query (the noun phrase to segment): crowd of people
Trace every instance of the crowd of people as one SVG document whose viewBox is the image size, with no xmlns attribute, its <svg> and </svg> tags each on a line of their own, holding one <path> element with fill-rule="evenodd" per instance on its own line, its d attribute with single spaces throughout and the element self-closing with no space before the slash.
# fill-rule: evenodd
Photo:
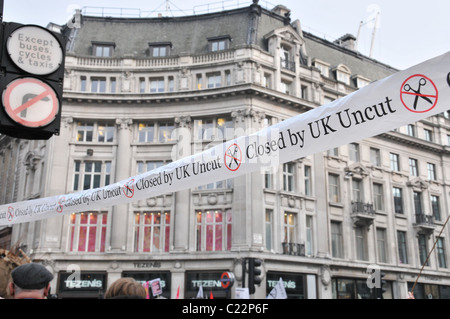
<svg viewBox="0 0 450 319">
<path fill-rule="evenodd" d="M 12 299 L 47 299 L 51 298 L 51 288 L 50 283 L 54 276 L 46 267 L 38 263 L 26 263 L 15 268 L 11 273 L 11 281 L 8 286 L 8 292 Z M 120 278 L 109 286 L 104 296 L 105 299 L 146 299 L 147 292 L 143 285 L 142 285 L 133 278 Z"/>
</svg>

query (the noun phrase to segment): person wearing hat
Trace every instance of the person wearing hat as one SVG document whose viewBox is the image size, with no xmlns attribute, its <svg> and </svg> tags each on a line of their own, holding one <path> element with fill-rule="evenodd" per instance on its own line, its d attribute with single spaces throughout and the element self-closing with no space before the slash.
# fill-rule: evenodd
<svg viewBox="0 0 450 319">
<path fill-rule="evenodd" d="M 43 265 L 36 263 L 28 263 L 17 267 L 11 272 L 12 281 L 9 286 L 10 295 L 15 299 L 46 299 L 49 294 L 50 288 L 50 282 L 53 278 L 53 276 Z"/>
</svg>

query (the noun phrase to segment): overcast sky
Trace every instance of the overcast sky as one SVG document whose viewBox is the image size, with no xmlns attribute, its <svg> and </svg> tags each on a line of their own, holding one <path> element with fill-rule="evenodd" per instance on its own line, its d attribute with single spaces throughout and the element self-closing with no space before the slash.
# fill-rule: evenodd
<svg viewBox="0 0 450 319">
<path fill-rule="evenodd" d="M 267 1 L 259 0 L 262 6 L 271 9 L 277 4 L 281 4 L 291 9 L 291 20 L 299 20 L 303 30 L 332 41 L 347 33 L 359 36 L 358 50 L 369 57 L 373 41 L 372 58 L 402 70 L 421 62 L 450 51 L 450 1 L 446 0 L 329 0 L 273 0 Z M 203 0 L 76 0 L 4 0 L 3 21 L 46 26 L 50 22 L 64 25 L 73 14 L 75 9 L 89 7 L 93 10 L 99 12 L 101 8 L 124 8 L 123 13 L 155 17 L 159 12 L 164 15 L 197 14 L 223 7 L 227 9 L 252 2 L 248 0 L 207 1 Z M 374 29 L 375 19 L 379 12 L 378 27 Z M 118 10 L 107 9 L 118 13 Z"/>
</svg>

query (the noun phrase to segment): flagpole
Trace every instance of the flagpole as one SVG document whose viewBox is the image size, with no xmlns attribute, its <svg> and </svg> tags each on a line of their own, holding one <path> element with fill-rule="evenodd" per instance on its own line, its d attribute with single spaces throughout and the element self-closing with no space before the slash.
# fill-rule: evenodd
<svg viewBox="0 0 450 319">
<path fill-rule="evenodd" d="M 424 263 L 423 264 L 421 269 L 411 290 L 411 294 L 413 294 L 414 290 L 419 278 L 420 277 L 423 270 L 428 261 L 430 256 L 436 245 L 444 229 L 450 218 L 450 215 L 449 215 L 440 232 L 437 238 L 434 243 L 434 244 L 427 257 Z"/>
</svg>

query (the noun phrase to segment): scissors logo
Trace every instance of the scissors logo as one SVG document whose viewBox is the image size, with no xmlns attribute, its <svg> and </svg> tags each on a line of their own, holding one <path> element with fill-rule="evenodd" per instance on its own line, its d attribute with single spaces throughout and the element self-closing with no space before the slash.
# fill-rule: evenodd
<svg viewBox="0 0 450 319">
<path fill-rule="evenodd" d="M 225 153 L 225 161 L 224 161 L 226 166 L 229 170 L 234 171 L 238 170 L 241 164 L 242 158 L 242 154 L 241 150 L 237 144 L 231 144 L 233 145 L 229 146 Z"/>
<path fill-rule="evenodd" d="M 124 195 L 128 198 L 132 198 L 134 195 L 134 179 L 132 179 L 123 185 L 123 191 Z"/>
<path fill-rule="evenodd" d="M 416 113 L 423 113 L 427 112 L 431 110 L 436 106 L 438 99 L 438 91 L 435 85 L 432 80 L 425 76 L 420 74 L 417 74 L 410 77 L 403 82 L 401 89 L 401 100 L 404 106 L 410 111 Z"/>
</svg>

